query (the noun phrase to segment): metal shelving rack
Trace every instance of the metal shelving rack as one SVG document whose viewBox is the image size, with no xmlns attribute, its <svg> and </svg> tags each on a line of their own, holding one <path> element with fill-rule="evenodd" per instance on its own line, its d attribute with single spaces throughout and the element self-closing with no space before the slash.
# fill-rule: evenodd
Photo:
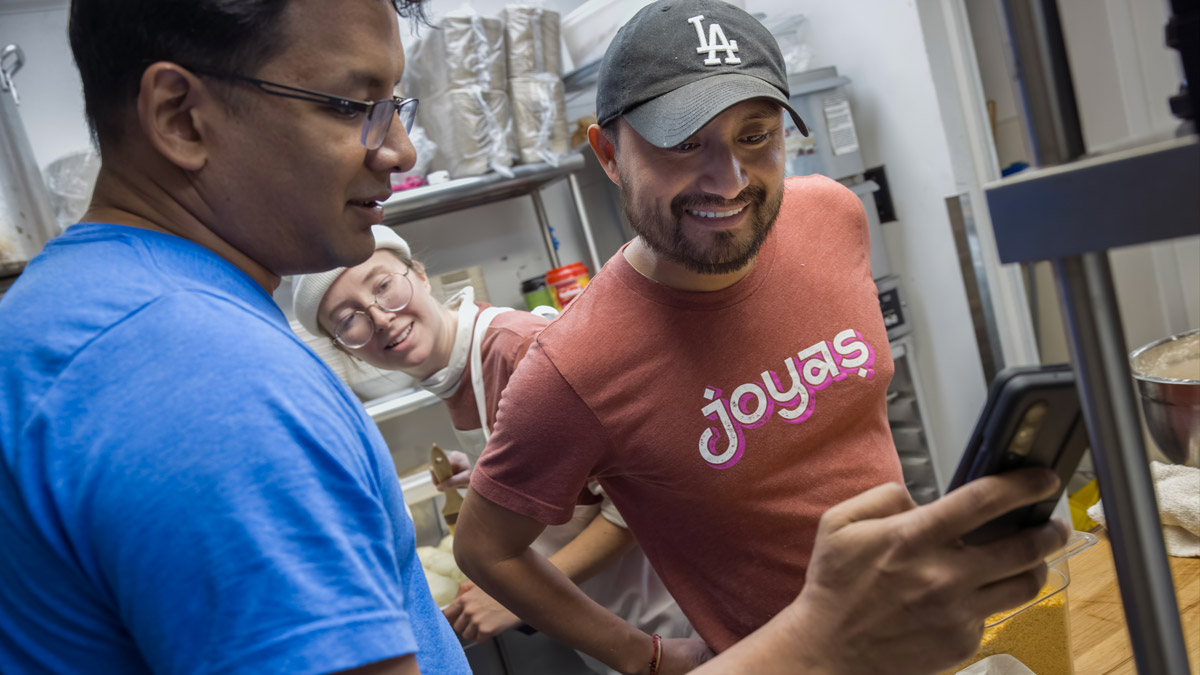
<svg viewBox="0 0 1200 675">
<path fill-rule="evenodd" d="M 542 188 L 561 179 L 567 179 L 571 186 L 573 202 L 583 230 L 594 270 L 598 270 L 601 263 L 597 252 L 588 217 L 584 208 L 574 174 L 584 167 L 585 161 L 581 154 L 576 152 L 567 154 L 556 166 L 546 163 L 519 165 L 512 169 L 513 177 L 506 177 L 494 172 L 483 175 L 452 180 L 444 183 L 397 192 L 384 203 L 384 224 L 394 226 L 438 215 L 518 197 L 529 196 L 532 200 L 552 268 L 560 265 L 540 193 Z"/>
<path fill-rule="evenodd" d="M 1053 263 L 1086 423 L 1090 438 L 1112 544 L 1112 551 L 1137 670 L 1146 675 L 1187 675 L 1189 668 L 1170 568 L 1167 562 L 1157 503 L 1145 450 L 1108 254 L 1108 249 L 1200 234 L 1200 146 L 1194 134 L 1026 173 L 985 186 L 999 257 L 1003 264 L 1049 260 Z"/>
</svg>

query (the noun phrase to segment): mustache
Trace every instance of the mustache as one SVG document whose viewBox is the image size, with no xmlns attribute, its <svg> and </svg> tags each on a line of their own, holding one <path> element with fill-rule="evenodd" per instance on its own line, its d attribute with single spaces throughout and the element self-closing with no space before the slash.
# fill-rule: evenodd
<svg viewBox="0 0 1200 675">
<path fill-rule="evenodd" d="M 700 194 L 680 195 L 673 199 L 670 206 L 672 213 L 677 217 L 681 216 L 686 209 L 716 211 L 733 210 L 751 204 L 762 204 L 766 197 L 766 191 L 762 186 L 751 185 L 744 188 L 734 199 L 729 200 L 710 194 Z"/>
</svg>

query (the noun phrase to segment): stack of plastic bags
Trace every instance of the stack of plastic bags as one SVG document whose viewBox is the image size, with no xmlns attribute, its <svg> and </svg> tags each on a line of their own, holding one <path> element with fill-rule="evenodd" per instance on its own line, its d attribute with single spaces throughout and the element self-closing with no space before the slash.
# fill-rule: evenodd
<svg viewBox="0 0 1200 675">
<path fill-rule="evenodd" d="M 504 7 L 502 14 L 507 39 L 508 89 L 512 103 L 515 129 L 521 163 L 547 162 L 556 165 L 570 146 L 563 86 L 559 13 L 535 5 L 515 4 Z"/>
<path fill-rule="evenodd" d="M 445 170 L 454 178 L 478 175 L 493 170 L 509 176 L 517 152 L 511 105 L 507 90 L 508 76 L 504 26 L 499 19 L 482 17 L 467 7 L 444 18 L 418 42 L 407 62 L 410 70 L 406 79 L 406 93 L 421 99 L 418 117 L 421 125 L 437 146 L 430 169 Z"/>
</svg>

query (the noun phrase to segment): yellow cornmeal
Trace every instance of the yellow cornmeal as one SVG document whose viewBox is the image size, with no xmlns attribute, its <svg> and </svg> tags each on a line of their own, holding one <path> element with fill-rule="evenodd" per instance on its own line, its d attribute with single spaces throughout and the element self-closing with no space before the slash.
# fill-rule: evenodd
<svg viewBox="0 0 1200 675">
<path fill-rule="evenodd" d="M 1065 589 L 1056 589 L 1048 583 L 1039 593 L 1034 604 L 1000 623 L 985 629 L 979 649 L 972 658 L 949 670 L 945 671 L 941 675 L 951 675 L 982 659 L 998 654 L 1010 654 L 1038 675 L 1073 675 L 1070 651 Z M 1003 612 L 988 617 L 985 626 L 1001 620 L 1009 612 Z"/>
</svg>

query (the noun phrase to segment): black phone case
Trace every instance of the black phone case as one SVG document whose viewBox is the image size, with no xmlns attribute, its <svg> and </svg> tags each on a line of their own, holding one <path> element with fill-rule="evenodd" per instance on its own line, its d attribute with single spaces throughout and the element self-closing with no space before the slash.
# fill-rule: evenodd
<svg viewBox="0 0 1200 675">
<path fill-rule="evenodd" d="M 1039 466 L 1051 468 L 1060 476 L 1060 488 L 1053 497 L 1042 502 L 1017 509 L 987 523 L 963 538 L 967 544 L 982 544 L 1004 537 L 1021 529 L 1046 522 L 1089 445 L 1073 373 L 1069 364 L 1008 369 L 996 376 L 987 401 L 948 490 L 953 490 L 974 479 L 1026 467 Z M 1013 453 L 1016 435 L 1025 419 L 1037 419 L 1034 408 L 1044 404 L 1043 410 L 1027 452 Z"/>
</svg>

